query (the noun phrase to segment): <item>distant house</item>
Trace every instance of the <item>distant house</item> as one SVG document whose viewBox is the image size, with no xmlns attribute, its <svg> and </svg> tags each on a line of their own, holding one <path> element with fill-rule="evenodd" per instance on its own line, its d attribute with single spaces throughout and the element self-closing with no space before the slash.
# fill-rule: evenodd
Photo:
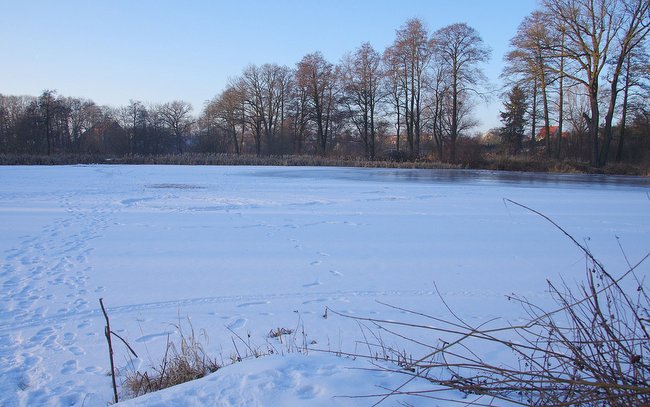
<svg viewBox="0 0 650 407">
<path fill-rule="evenodd" d="M 491 129 L 482 134 L 479 141 L 482 145 L 489 146 L 496 146 L 501 144 L 502 140 L 501 135 L 498 129 Z"/>
<path fill-rule="evenodd" d="M 546 128 L 542 127 L 536 136 L 536 141 L 541 141 L 545 140 L 547 135 Z M 551 134 L 551 139 L 556 139 L 558 135 L 559 131 L 559 126 L 549 126 L 550 136 Z M 569 133 L 567 132 L 563 132 L 562 134 L 562 138 L 564 139 L 569 137 Z"/>
<path fill-rule="evenodd" d="M 90 154 L 117 155 L 123 155 L 129 152 L 129 145 L 128 136 L 125 130 L 115 120 L 101 122 L 96 124 L 80 136 L 80 152 Z"/>
</svg>

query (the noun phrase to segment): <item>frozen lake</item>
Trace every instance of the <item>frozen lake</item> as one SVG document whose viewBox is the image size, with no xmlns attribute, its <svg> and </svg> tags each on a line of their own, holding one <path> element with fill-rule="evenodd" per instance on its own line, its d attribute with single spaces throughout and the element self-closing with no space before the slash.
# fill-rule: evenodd
<svg viewBox="0 0 650 407">
<path fill-rule="evenodd" d="M 531 188 L 539 187 L 554 188 L 622 188 L 626 187 L 635 188 L 639 187 L 646 188 L 650 187 L 650 178 L 627 176 L 618 176 L 591 174 L 524 173 L 520 172 L 478 170 L 455 170 L 391 169 L 360 168 L 336 169 L 319 167 L 304 169 L 300 171 L 295 171 L 290 168 L 284 168 L 266 171 L 257 175 L 277 177 L 323 179 L 327 178 L 354 181 L 391 182 L 413 182 L 443 184 L 447 183 L 491 186 L 508 185 Z"/>
<path fill-rule="evenodd" d="M 208 350 L 227 359 L 232 352 L 233 332 L 263 347 L 271 329 L 305 327 L 305 340 L 317 348 L 354 351 L 361 333 L 355 322 L 335 317 L 323 318 L 325 306 L 345 314 L 403 320 L 414 317 L 381 305 L 378 301 L 443 317 L 449 317 L 436 294 L 436 287 L 458 314 L 476 323 L 495 317 L 514 322 L 525 316 L 520 307 L 504 298 L 513 292 L 547 305 L 546 279 L 580 281 L 585 269 L 584 255 L 544 219 L 506 201 L 512 200 L 543 212 L 588 246 L 613 275 L 626 270 L 626 255 L 633 263 L 650 251 L 650 182 L 646 178 L 569 175 L 498 173 L 483 171 L 274 167 L 100 166 L 0 167 L 0 296 L 0 406 L 37 405 L 106 405 L 111 393 L 99 298 L 105 298 L 114 328 L 143 355 L 133 363 L 141 369 L 160 359 L 168 334 L 175 335 L 174 324 L 191 319 L 193 327 L 209 336 Z M 123 372 L 128 363 L 126 352 L 119 351 L 118 359 Z"/>
</svg>

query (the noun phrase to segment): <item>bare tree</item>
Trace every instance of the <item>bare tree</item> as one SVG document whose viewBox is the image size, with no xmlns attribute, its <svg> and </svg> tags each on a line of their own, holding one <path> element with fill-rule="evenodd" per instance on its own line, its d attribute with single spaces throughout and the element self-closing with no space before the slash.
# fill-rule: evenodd
<svg viewBox="0 0 650 407">
<path fill-rule="evenodd" d="M 622 0 L 616 12 L 622 14 L 621 29 L 612 53 L 614 58 L 608 77 L 610 83 L 609 98 L 609 105 L 605 116 L 604 141 L 600 156 L 600 165 L 605 165 L 608 159 L 610 147 L 613 136 L 613 120 L 618 96 L 621 90 L 621 76 L 625 73 L 627 80 L 623 80 L 623 86 L 626 90 L 629 79 L 629 75 L 631 71 L 629 64 L 631 62 L 630 55 L 637 49 L 643 46 L 644 41 L 650 31 L 650 2 L 646 0 Z"/>
<path fill-rule="evenodd" d="M 568 147 L 573 150 L 574 156 L 578 157 L 589 156 L 586 152 L 588 145 L 589 129 L 588 122 L 584 116 L 587 116 L 590 108 L 589 99 L 582 87 L 573 87 L 568 89 L 567 93 L 566 112 L 566 119 L 572 135 L 571 145 Z"/>
<path fill-rule="evenodd" d="M 70 110 L 66 103 L 65 98 L 58 96 L 56 91 L 52 90 L 44 90 L 42 94 L 35 100 L 34 112 L 36 113 L 36 122 L 32 122 L 33 129 L 43 134 L 46 144 L 46 154 L 50 155 L 55 152 L 64 152 L 68 150 L 70 146 L 69 116 Z"/>
<path fill-rule="evenodd" d="M 148 144 L 147 153 L 153 154 L 168 153 L 175 151 L 178 151 L 177 141 L 175 135 L 167 123 L 167 121 L 163 113 L 164 105 L 149 105 L 145 107 L 147 113 L 146 116 L 146 129 Z"/>
<path fill-rule="evenodd" d="M 328 141 L 330 137 L 331 125 L 332 118 L 335 107 L 335 89 L 336 77 L 333 65 L 325 60 L 323 56 L 319 51 L 305 56 L 297 65 L 296 78 L 297 85 L 303 90 L 308 97 L 311 119 L 315 124 L 317 128 L 317 136 L 318 148 L 321 155 L 325 156 L 327 152 Z"/>
<path fill-rule="evenodd" d="M 28 111 L 29 106 L 34 104 L 34 97 L 22 96 L 0 95 L 0 151 L 7 153 L 14 153 L 23 152 L 21 146 L 25 142 L 25 137 L 19 137 L 20 131 Z"/>
<path fill-rule="evenodd" d="M 206 105 L 203 116 L 208 117 L 209 122 L 214 121 L 216 126 L 224 130 L 226 134 L 226 144 L 232 145 L 234 152 L 239 156 L 241 152 L 241 145 L 243 142 L 243 136 L 245 132 L 246 124 L 244 108 L 245 101 L 245 97 L 240 88 L 236 86 L 230 85 L 219 95 Z"/>
<path fill-rule="evenodd" d="M 402 84 L 402 69 L 394 47 L 390 47 L 385 50 L 382 58 L 384 67 L 384 80 L 383 84 L 386 89 L 385 93 L 388 95 L 388 99 L 393 110 L 392 112 L 395 116 L 396 151 L 398 156 L 401 154 L 400 146 L 402 115 L 403 99 L 404 90 Z"/>
<path fill-rule="evenodd" d="M 264 146 L 264 151 L 267 155 L 272 152 L 274 139 L 282 127 L 284 118 L 284 109 L 288 94 L 288 88 L 291 76 L 289 68 L 275 64 L 265 64 L 260 67 L 251 65 L 245 69 L 240 80 L 240 85 L 245 96 L 249 109 L 251 121 L 255 130 L 256 151 L 259 156 L 262 152 L 262 143 Z"/>
<path fill-rule="evenodd" d="M 244 116 L 252 131 L 255 143 L 255 151 L 257 156 L 260 156 L 262 152 L 262 126 L 264 103 L 262 99 L 262 86 L 259 69 L 256 65 L 249 65 L 243 72 L 242 76 L 238 79 L 235 86 L 239 89 L 240 94 L 244 96 L 245 106 Z"/>
<path fill-rule="evenodd" d="M 443 65 L 434 62 L 434 67 L 429 85 L 429 100 L 427 104 L 428 114 L 429 119 L 428 121 L 437 156 L 440 161 L 444 160 L 443 150 L 449 134 L 448 117 L 449 109 L 447 108 L 451 105 L 450 96 L 450 83 L 449 78 Z"/>
<path fill-rule="evenodd" d="M 194 121 L 193 117 L 191 116 L 192 108 L 191 104 L 178 100 L 161 105 L 159 111 L 163 123 L 175 136 L 177 153 L 183 154 L 183 148 L 185 141 L 184 137 L 185 137 Z"/>
<path fill-rule="evenodd" d="M 292 138 L 292 150 L 293 154 L 302 154 L 309 121 L 309 96 L 306 88 L 296 85 L 295 79 L 289 87 L 289 94 L 287 103 L 286 114 Z M 294 77 L 297 75 L 294 71 Z"/>
<path fill-rule="evenodd" d="M 4 153 L 8 152 L 9 143 L 11 128 L 11 122 L 9 118 L 9 99 L 1 94 L 0 95 L 0 152 Z"/>
<path fill-rule="evenodd" d="M 91 100 L 75 98 L 67 98 L 66 103 L 69 109 L 69 124 L 71 141 L 75 151 L 78 151 L 80 138 L 83 133 L 88 130 L 97 123 L 102 120 L 103 116 L 100 108 Z"/>
<path fill-rule="evenodd" d="M 126 132 L 128 138 L 129 148 L 129 152 L 133 154 L 138 153 L 145 153 L 150 152 L 146 137 L 147 125 L 147 109 L 140 101 L 134 100 L 130 100 L 128 105 L 117 109 L 115 113 L 115 117 Z"/>
<path fill-rule="evenodd" d="M 376 151 L 377 123 L 377 117 L 378 106 L 384 96 L 380 85 L 383 74 L 381 66 L 381 55 L 368 43 L 363 43 L 354 54 L 345 56 L 341 64 L 341 77 L 343 93 L 342 99 L 363 143 L 366 159 L 374 160 Z"/>
<path fill-rule="evenodd" d="M 547 153 L 550 154 L 550 119 L 549 86 L 552 81 L 551 70 L 552 56 L 549 50 L 554 42 L 553 32 L 549 29 L 549 24 L 546 20 L 547 16 L 539 11 L 535 11 L 525 18 L 520 25 L 516 34 L 511 40 L 510 45 L 511 49 L 505 57 L 506 64 L 502 76 L 506 77 L 509 81 L 523 88 L 531 89 L 533 106 L 531 112 L 532 137 L 534 142 L 536 130 L 537 108 L 538 92 L 541 99 L 543 123 Z"/>
<path fill-rule="evenodd" d="M 611 121 L 608 112 L 614 108 L 618 91 L 617 83 L 626 55 L 636 46 L 638 38 L 642 38 L 648 33 L 647 0 L 543 0 L 544 11 L 549 15 L 548 21 L 556 31 L 565 33 L 565 41 L 553 45 L 552 50 L 556 57 L 562 56 L 567 59 L 567 63 L 571 65 L 571 69 L 566 69 L 562 74 L 584 86 L 587 90 L 590 102 L 590 113 L 584 117 L 588 120 L 591 143 L 591 164 L 596 167 L 603 164 L 600 158 L 599 138 L 600 118 L 600 102 L 602 91 L 600 83 L 604 76 L 609 58 L 618 58 L 615 69 L 610 73 L 611 93 L 606 121 Z M 606 149 L 610 148 L 606 141 Z"/>
<path fill-rule="evenodd" d="M 622 85 L 623 89 L 623 98 L 621 108 L 621 113 L 619 137 L 616 154 L 616 161 L 621 163 L 626 137 L 628 113 L 633 105 L 644 105 L 644 103 L 634 103 L 633 99 L 639 99 L 647 101 L 647 95 L 640 96 L 633 91 L 636 89 L 642 89 L 650 90 L 650 61 L 646 48 L 639 47 L 638 49 L 628 55 L 625 63 L 623 81 Z"/>
<path fill-rule="evenodd" d="M 422 125 L 423 101 L 423 93 L 426 81 L 426 75 L 432 56 L 432 44 L 427 31 L 421 20 L 417 19 L 410 19 L 401 28 L 396 31 L 396 38 L 393 44 L 387 51 L 385 55 L 389 71 L 394 80 L 394 84 L 399 87 L 392 92 L 394 96 L 401 96 L 402 100 L 397 107 L 403 109 L 403 117 L 406 127 L 407 142 L 411 159 L 417 158 L 420 153 L 420 141 Z"/>
<path fill-rule="evenodd" d="M 464 23 L 456 23 L 443 28 L 434 33 L 434 52 L 438 55 L 438 60 L 446 69 L 451 81 L 451 118 L 449 139 L 450 143 L 450 158 L 452 162 L 456 162 L 456 142 L 459 136 L 461 119 L 459 114 L 462 110 L 460 105 L 462 101 L 468 102 L 470 92 L 481 95 L 480 89 L 486 81 L 484 75 L 477 65 L 489 61 L 491 51 L 484 43 L 476 30 Z"/>
</svg>

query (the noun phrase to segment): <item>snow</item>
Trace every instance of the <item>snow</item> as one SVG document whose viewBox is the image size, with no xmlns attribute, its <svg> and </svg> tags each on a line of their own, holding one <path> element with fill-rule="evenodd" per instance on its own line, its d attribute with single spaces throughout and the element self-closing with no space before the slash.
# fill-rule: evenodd
<svg viewBox="0 0 650 407">
<path fill-rule="evenodd" d="M 304 405 L 329 407 L 333 404 L 343 406 L 369 405 L 381 398 L 369 396 L 384 393 L 386 388 L 396 388 L 403 384 L 404 378 L 377 370 L 368 371 L 368 366 L 333 355 L 310 355 L 291 354 L 284 356 L 273 355 L 231 365 L 214 374 L 195 382 L 182 384 L 166 391 L 156 392 L 120 403 L 123 407 L 180 405 L 189 406 L 257 406 L 261 405 L 278 406 Z M 417 397 L 411 396 L 400 400 L 411 403 L 418 403 Z"/>
<path fill-rule="evenodd" d="M 148 369 L 160 362 L 167 342 L 194 328 L 208 352 L 228 364 L 236 349 L 275 349 L 280 355 L 253 358 L 228 366 L 203 379 L 122 403 L 126 405 L 372 405 L 378 398 L 349 398 L 382 393 L 400 386 L 406 377 L 380 371 L 368 360 L 335 355 L 366 352 L 365 338 L 376 328 L 330 313 L 324 319 L 325 307 L 345 315 L 422 323 L 421 318 L 383 303 L 445 318 L 452 317 L 437 294 L 461 317 L 476 325 L 495 317 L 498 325 L 526 318 L 523 309 L 505 297 L 514 292 L 544 306 L 553 306 L 546 294 L 546 280 L 580 281 L 585 269 L 585 257 L 555 228 L 538 216 L 504 200 L 510 199 L 544 212 L 590 249 L 615 274 L 647 253 L 650 228 L 648 180 L 636 178 L 449 171 L 316 168 L 139 166 L 0 167 L 0 406 L 105 406 L 112 398 L 104 324 L 98 300 L 105 299 L 113 330 L 132 344 L 140 358 L 130 360 L 126 348 L 115 343 L 120 380 L 129 369 Z M 383 333 L 382 341 L 417 356 L 421 349 Z M 293 329 L 293 344 L 268 337 L 268 333 L 279 328 Z M 408 334 L 434 345 L 438 339 L 415 329 Z M 396 399 L 413 405 L 430 405 L 430 400 L 408 397 Z M 484 349 L 489 358 L 506 361 L 512 356 Z M 423 379 L 409 384 L 414 390 L 431 387 Z M 450 394 L 451 399 L 464 400 L 462 394 Z"/>
</svg>

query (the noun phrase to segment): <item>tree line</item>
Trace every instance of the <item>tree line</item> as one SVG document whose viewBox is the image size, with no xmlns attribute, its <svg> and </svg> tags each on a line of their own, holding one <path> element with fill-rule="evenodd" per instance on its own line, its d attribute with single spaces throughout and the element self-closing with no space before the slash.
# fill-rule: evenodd
<svg viewBox="0 0 650 407">
<path fill-rule="evenodd" d="M 648 34 L 650 30 L 650 2 L 646 0 L 543 0 L 541 8 L 524 18 L 510 44 L 510 50 L 505 59 L 504 78 L 512 85 L 505 96 L 504 109 L 501 114 L 504 125 L 502 132 L 513 153 L 521 151 L 526 133 L 524 126 L 529 125 L 532 145 L 539 134 L 545 154 L 556 158 L 569 157 L 587 160 L 595 167 L 606 165 L 609 160 L 623 161 L 629 130 L 636 132 L 635 144 L 628 147 L 628 155 L 638 154 L 640 147 L 647 154 L 649 130 L 650 60 L 648 53 Z"/>
<path fill-rule="evenodd" d="M 117 108 L 98 106 L 91 100 L 62 97 L 49 89 L 37 97 L 0 96 L 0 152 L 14 154 L 95 153 L 144 155 L 195 152 L 267 155 L 300 154 L 362 156 L 369 160 L 384 158 L 404 160 L 428 159 L 453 163 L 464 161 L 463 152 L 483 140 L 482 151 L 515 154 L 542 154 L 550 157 L 588 160 L 594 166 L 602 166 L 613 157 L 619 160 L 648 150 L 649 92 L 650 71 L 647 52 L 650 15 L 647 0 L 542 0 L 540 8 L 525 18 L 511 42 L 502 74 L 507 86 L 501 118 L 504 127 L 491 131 L 492 138 L 471 137 L 478 123 L 474 114 L 477 103 L 493 96 L 481 66 L 489 60 L 491 52 L 475 29 L 464 23 L 452 24 L 431 32 L 419 18 L 410 19 L 396 30 L 393 43 L 381 52 L 366 42 L 333 64 L 319 52 L 307 54 L 293 67 L 270 63 L 248 66 L 195 115 L 191 105 L 183 100 L 148 106 L 136 100 Z"/>
</svg>

